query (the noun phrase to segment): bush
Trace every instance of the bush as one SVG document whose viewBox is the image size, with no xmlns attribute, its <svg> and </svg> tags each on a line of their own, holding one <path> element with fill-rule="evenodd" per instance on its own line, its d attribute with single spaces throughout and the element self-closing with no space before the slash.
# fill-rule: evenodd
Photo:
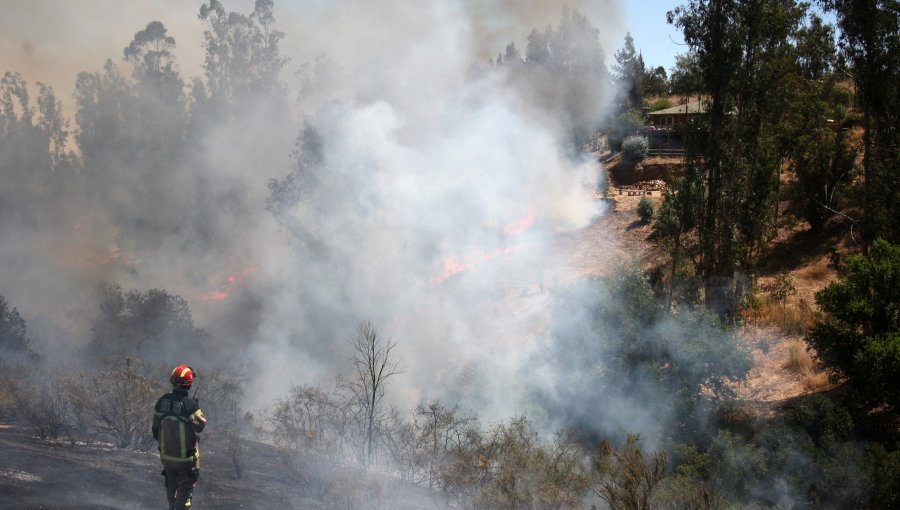
<svg viewBox="0 0 900 510">
<path fill-rule="evenodd" d="M 654 207 L 652 201 L 645 196 L 640 199 L 637 208 L 637 213 L 640 219 L 643 224 L 648 224 L 654 217 Z"/>
<path fill-rule="evenodd" d="M 36 435 L 42 440 L 57 439 L 64 436 L 68 438 L 70 442 L 74 442 L 74 438 L 69 411 L 69 403 L 63 387 L 65 383 L 61 380 L 52 376 L 25 390 L 21 407 L 21 413 Z"/>
<path fill-rule="evenodd" d="M 648 155 L 649 149 L 649 140 L 645 137 L 634 135 L 625 138 L 622 143 L 622 152 L 624 157 L 631 162 L 638 162 L 644 159 Z"/>
<path fill-rule="evenodd" d="M 618 116 L 614 121 L 608 132 L 608 143 L 610 147 L 617 150 L 621 150 L 623 142 L 626 138 L 636 133 L 639 127 L 642 123 L 640 116 L 637 112 L 629 111 Z"/>
<path fill-rule="evenodd" d="M 847 377 L 851 387 L 855 389 L 860 400 L 872 408 L 887 404 L 895 413 L 900 407 L 900 391 L 896 383 L 900 376 L 900 276 L 900 247 L 883 240 L 875 240 L 868 257 L 860 256 L 847 257 L 840 281 L 830 284 L 816 295 L 816 302 L 822 309 L 823 317 L 808 335 L 807 340 L 816 350 L 820 359 L 839 377 Z"/>
<path fill-rule="evenodd" d="M 92 432 L 98 438 L 112 441 L 117 447 L 141 449 L 148 448 L 153 440 L 148 430 L 153 418 L 154 407 L 158 394 L 156 380 L 146 377 L 139 372 L 141 365 L 126 357 L 123 368 L 108 367 L 90 378 L 80 377 L 69 382 L 69 393 L 73 409 L 80 427 Z"/>
<path fill-rule="evenodd" d="M 4 297 L 0 294 L 0 355 L 8 362 L 15 359 L 22 360 L 36 358 L 30 347 L 31 342 L 27 335 L 26 324 L 24 320 L 15 308 L 10 308 Z"/>
<path fill-rule="evenodd" d="M 648 108 L 650 112 L 666 109 L 672 107 L 672 105 L 668 98 L 664 97 L 661 97 L 648 104 Z"/>
</svg>

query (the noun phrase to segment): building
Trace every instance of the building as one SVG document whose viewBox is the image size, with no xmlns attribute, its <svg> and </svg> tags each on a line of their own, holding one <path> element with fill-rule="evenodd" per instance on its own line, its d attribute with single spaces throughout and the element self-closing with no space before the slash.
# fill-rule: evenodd
<svg viewBox="0 0 900 510">
<path fill-rule="evenodd" d="M 648 113 L 649 127 L 653 130 L 674 130 L 681 126 L 687 125 L 691 119 L 706 112 L 706 103 L 700 100 L 694 100 L 683 104 L 668 108 Z"/>
</svg>

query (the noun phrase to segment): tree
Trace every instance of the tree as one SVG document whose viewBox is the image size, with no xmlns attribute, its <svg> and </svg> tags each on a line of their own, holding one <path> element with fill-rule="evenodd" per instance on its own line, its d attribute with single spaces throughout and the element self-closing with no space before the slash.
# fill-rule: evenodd
<svg viewBox="0 0 900 510">
<path fill-rule="evenodd" d="M 666 71 L 662 65 L 658 67 L 645 71 L 642 81 L 643 90 L 642 91 L 642 97 L 654 95 L 661 96 L 667 95 L 669 91 L 669 83 Z"/>
<path fill-rule="evenodd" d="M 274 100 L 279 103 L 284 100 L 284 89 L 277 76 L 289 59 L 281 55 L 279 45 L 285 34 L 275 29 L 274 4 L 272 0 L 256 0 L 253 12 L 249 15 L 226 11 L 220 0 L 211 0 L 200 7 L 199 17 L 206 27 L 204 33 L 206 90 L 197 90 L 194 94 L 203 94 L 200 101 L 213 107 L 213 112 L 206 112 L 213 116 L 230 114 L 248 107 L 261 100 Z"/>
<path fill-rule="evenodd" d="M 620 89 L 620 93 L 624 93 L 626 104 L 625 108 L 641 108 L 643 101 L 645 68 L 642 56 L 638 54 L 634 46 L 633 38 L 627 32 L 624 46 L 614 54 L 615 62 L 613 69 Z"/>
<path fill-rule="evenodd" d="M 675 56 L 675 64 L 670 73 L 670 88 L 672 93 L 676 94 L 687 95 L 697 93 L 703 90 L 702 79 L 700 75 L 699 62 L 699 58 L 697 52 L 689 51 Z"/>
<path fill-rule="evenodd" d="M 637 213 L 640 219 L 641 223 L 647 224 L 653 219 L 654 213 L 654 209 L 652 201 L 645 196 L 639 200 L 637 208 Z"/>
<path fill-rule="evenodd" d="M 384 414 L 382 403 L 388 380 L 402 371 L 393 355 L 396 344 L 391 338 L 385 339 L 379 335 L 377 329 L 370 322 L 362 322 L 350 340 L 352 354 L 351 358 L 356 370 L 356 378 L 349 383 L 359 414 L 358 418 L 364 437 L 363 463 L 366 468 L 371 466 L 375 449 L 377 427 Z"/>
<path fill-rule="evenodd" d="M 510 85 L 522 91 L 528 99 L 542 106 L 560 118 L 564 128 L 570 135 L 571 142 L 577 148 L 591 140 L 600 124 L 609 79 L 604 62 L 604 54 L 599 42 L 599 30 L 590 23 L 587 18 L 578 12 L 564 8 L 558 26 L 549 26 L 542 32 L 535 29 L 529 34 L 525 51 L 525 66 L 510 67 L 507 77 Z M 509 62 L 516 59 L 514 52 L 503 60 Z"/>
<path fill-rule="evenodd" d="M 857 91 L 857 99 L 863 115 L 863 151 L 862 156 L 864 184 L 863 203 L 864 213 L 863 236 L 865 250 L 878 236 L 893 242 L 900 242 L 900 225 L 895 221 L 900 213 L 900 177 L 896 171 L 900 162 L 900 96 L 897 85 L 900 80 L 900 2 L 896 0 L 822 0 L 822 4 L 836 15 L 840 29 L 841 52 L 851 67 Z"/>
<path fill-rule="evenodd" d="M 30 347 L 31 341 L 27 336 L 26 323 L 19 313 L 15 308 L 10 309 L 8 304 L 4 297 L 0 294 L 0 351 L 4 360 L 14 359 L 17 357 L 33 357 L 34 354 Z"/>
<path fill-rule="evenodd" d="M 532 29 L 527 38 L 526 55 L 526 62 L 531 65 L 544 65 L 549 59 L 550 52 L 549 51 L 547 37 L 536 29 Z M 551 29 L 549 26 L 546 31 L 551 33 Z"/>
<path fill-rule="evenodd" d="M 123 53 L 126 60 L 134 64 L 134 76 L 137 82 L 164 101 L 180 101 L 183 94 L 184 85 L 175 68 L 174 48 L 176 43 L 174 38 L 168 35 L 165 26 L 160 21 L 151 21 L 145 29 L 136 33 L 131 43 L 124 49 Z"/>
<path fill-rule="evenodd" d="M 46 218 L 48 213 L 59 213 L 60 197 L 67 193 L 70 176 L 66 171 L 72 167 L 74 159 L 65 147 L 69 135 L 68 122 L 62 114 L 62 106 L 51 88 L 39 82 L 36 101 L 32 100 L 28 84 L 19 73 L 6 72 L 0 80 L 0 214 L 7 220 L 30 226 Z"/>
<path fill-rule="evenodd" d="M 654 231 L 669 247 L 670 253 L 670 269 L 666 308 L 671 308 L 675 297 L 676 275 L 680 262 L 682 253 L 684 236 L 697 226 L 700 216 L 704 201 L 702 182 L 696 166 L 688 165 L 684 176 L 675 180 L 671 190 L 666 190 L 663 201 L 658 210 Z"/>
<path fill-rule="evenodd" d="M 683 436 L 696 437 L 705 434 L 707 413 L 733 395 L 732 384 L 745 376 L 752 363 L 748 350 L 737 343 L 734 335 L 708 314 L 685 307 L 676 313 L 665 308 L 663 301 L 655 295 L 646 275 L 635 267 L 625 267 L 612 277 L 583 282 L 556 297 L 564 316 L 556 317 L 549 329 L 545 363 L 558 366 L 560 371 L 552 385 L 543 384 L 532 389 L 536 400 L 545 407 L 548 414 L 583 434 L 604 436 L 636 432 L 655 440 Z M 579 407 L 564 403 L 578 401 Z M 636 430 L 637 423 L 645 428 Z"/>
<path fill-rule="evenodd" d="M 704 96 L 707 106 L 705 115 L 686 135 L 687 162 L 697 165 L 703 175 L 706 200 L 699 219 L 700 263 L 706 306 L 725 319 L 732 319 L 749 288 L 739 273 L 752 273 L 757 259 L 765 250 L 774 229 L 780 171 L 788 156 L 788 148 L 782 142 L 782 119 L 792 99 L 794 90 L 783 78 L 793 67 L 796 55 L 791 42 L 803 18 L 805 4 L 775 0 L 756 0 L 745 2 L 730 0 L 693 0 L 669 13 L 668 20 L 683 29 L 685 40 L 696 57 L 702 87 L 698 92 Z"/>
<path fill-rule="evenodd" d="M 100 288 L 99 314 L 92 322 L 92 337 L 87 350 L 93 356 L 129 356 L 139 359 L 172 362 L 175 352 L 178 356 L 208 354 L 208 336 L 205 331 L 194 326 L 189 306 L 183 298 L 158 289 L 143 292 L 136 290 L 124 291 L 118 284 L 108 284 Z"/>
<path fill-rule="evenodd" d="M 845 378 L 850 386 L 855 389 L 859 399 L 873 409 L 886 403 L 892 413 L 900 409 L 900 390 L 896 384 L 900 377 L 900 247 L 883 240 L 875 240 L 867 256 L 851 256 L 846 258 L 839 281 L 830 284 L 816 295 L 816 301 L 824 314 L 807 336 L 807 340 L 816 351 L 818 358 L 839 378 Z"/>
<path fill-rule="evenodd" d="M 475 422 L 474 418 L 459 416 L 457 407 L 447 408 L 438 400 L 434 400 L 425 405 L 421 404 L 416 408 L 415 415 L 414 429 L 418 437 L 417 442 L 422 451 L 422 457 L 427 465 L 422 466 L 424 470 L 424 480 L 429 488 L 434 488 L 440 481 L 441 475 L 448 469 L 450 461 L 450 452 L 460 446 L 460 439 L 466 429 Z"/>
<path fill-rule="evenodd" d="M 790 147 L 790 169 L 797 178 L 788 187 L 793 211 L 807 220 L 813 233 L 821 231 L 829 218 L 842 208 L 841 199 L 848 195 L 845 189 L 854 177 L 858 149 L 849 134 L 855 123 L 849 112 L 849 90 L 836 83 L 842 78 L 834 64 L 837 58 L 834 42 L 834 30 L 817 16 L 810 15 L 807 23 L 797 31 L 796 40 L 797 59 L 794 70 L 785 76 L 785 81 L 793 82 L 794 96 L 786 111 L 784 143 Z"/>
</svg>

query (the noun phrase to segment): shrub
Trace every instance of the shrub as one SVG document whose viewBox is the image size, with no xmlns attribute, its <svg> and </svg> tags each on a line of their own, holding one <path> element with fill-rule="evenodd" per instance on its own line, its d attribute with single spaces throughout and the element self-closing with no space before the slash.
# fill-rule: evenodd
<svg viewBox="0 0 900 510">
<path fill-rule="evenodd" d="M 807 340 L 816 350 L 820 359 L 839 376 L 846 376 L 861 400 L 872 408 L 887 404 L 892 411 L 900 410 L 900 392 L 896 383 L 900 375 L 900 275 L 900 247 L 883 240 L 875 240 L 868 257 L 860 256 L 847 257 L 840 281 L 830 284 L 816 295 L 816 302 L 822 309 L 823 317 L 808 335 Z"/>
<path fill-rule="evenodd" d="M 89 378 L 82 376 L 69 382 L 69 393 L 74 412 L 81 426 L 99 438 L 110 440 L 118 447 L 141 449 L 149 447 L 153 440 L 148 431 L 149 425 L 152 421 L 154 407 L 158 394 L 156 381 L 140 374 L 141 364 L 126 357 L 124 367 L 118 368 L 108 367 Z"/>
<path fill-rule="evenodd" d="M 629 435 L 623 448 L 614 450 L 607 441 L 602 441 L 597 451 L 592 457 L 593 470 L 596 478 L 592 488 L 596 495 L 606 502 L 612 508 L 626 510 L 650 510 L 651 506 L 651 498 L 656 488 L 668 475 L 668 458 L 665 452 L 646 453 L 638 446 L 639 436 Z"/>
<path fill-rule="evenodd" d="M 19 412 L 39 438 L 45 440 L 67 437 L 70 442 L 74 442 L 72 423 L 69 411 L 69 402 L 63 389 L 65 382 L 57 377 L 49 376 L 22 390 Z"/>
<path fill-rule="evenodd" d="M 666 109 L 672 107 L 672 105 L 668 98 L 664 97 L 661 97 L 649 103 L 648 106 L 649 111 L 656 111 Z"/>
<path fill-rule="evenodd" d="M 640 200 L 637 206 L 637 213 L 640 219 L 643 224 L 648 224 L 654 217 L 654 207 L 652 201 L 648 197 L 644 196 Z"/>
<path fill-rule="evenodd" d="M 626 138 L 637 132 L 638 127 L 643 123 L 638 113 L 630 111 L 618 116 L 614 121 L 608 132 L 608 143 L 610 147 L 617 150 L 621 150 L 623 142 Z"/>
<path fill-rule="evenodd" d="M 649 149 L 649 142 L 647 138 L 641 136 L 633 135 L 625 138 L 622 143 L 622 152 L 624 157 L 631 162 L 638 162 L 644 159 L 648 155 Z"/>
<path fill-rule="evenodd" d="M 10 308 L 4 297 L 0 294 L 0 354 L 8 361 L 15 359 L 23 360 L 36 358 L 30 347 L 31 342 L 27 335 L 26 324 L 24 320 L 15 308 Z"/>
</svg>

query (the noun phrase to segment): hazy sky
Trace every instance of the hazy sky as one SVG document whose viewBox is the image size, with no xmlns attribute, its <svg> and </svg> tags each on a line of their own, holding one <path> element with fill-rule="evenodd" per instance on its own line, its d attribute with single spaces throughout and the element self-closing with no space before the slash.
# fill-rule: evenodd
<svg viewBox="0 0 900 510">
<path fill-rule="evenodd" d="M 137 32 L 152 20 L 162 21 L 177 42 L 177 58 L 184 76 L 195 76 L 201 74 L 203 25 L 196 19 L 201 0 L 136 0 L 124 2 L 120 0 L 2 0 L 3 14 L 0 18 L 0 71 L 19 71 L 30 84 L 39 81 L 51 84 L 68 108 L 77 72 L 99 70 L 107 58 L 121 63 L 123 49 Z M 671 67 L 675 54 L 684 51 L 679 31 L 665 23 L 665 13 L 681 3 L 677 0 L 634 0 L 617 2 L 608 0 L 572 0 L 571 5 L 585 12 L 593 24 L 601 28 L 601 38 L 609 64 L 616 49 L 622 45 L 625 33 L 630 31 L 647 65 Z M 295 65 L 302 63 L 303 59 L 316 57 L 295 54 L 310 46 L 302 31 L 290 26 L 292 20 L 314 17 L 325 10 L 325 0 L 275 0 L 278 28 L 289 35 L 284 41 L 286 53 L 293 56 Z M 500 52 L 507 41 L 513 39 L 524 49 L 526 31 L 541 23 L 556 23 L 559 17 L 559 12 L 543 12 L 541 0 L 523 0 L 515 2 L 518 11 L 530 13 L 531 18 L 520 16 L 521 27 L 499 26 L 482 27 L 497 41 L 487 40 L 492 52 Z M 222 0 L 227 9 L 242 12 L 252 12 L 253 0 Z M 483 9 L 486 4 L 473 1 L 468 8 Z M 504 0 L 491 4 L 493 8 L 505 8 Z M 533 4 L 527 9 L 521 9 L 522 4 Z"/>
</svg>

